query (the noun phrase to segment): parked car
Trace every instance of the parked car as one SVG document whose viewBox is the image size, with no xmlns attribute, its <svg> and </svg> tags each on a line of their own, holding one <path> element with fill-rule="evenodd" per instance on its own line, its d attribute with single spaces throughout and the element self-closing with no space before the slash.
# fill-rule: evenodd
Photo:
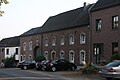
<svg viewBox="0 0 120 80">
<path fill-rule="evenodd" d="M 31 68 L 35 68 L 36 62 L 33 60 L 26 60 L 22 61 L 21 63 L 19 63 L 18 67 L 24 70 L 31 69 Z"/>
<path fill-rule="evenodd" d="M 99 72 L 101 76 L 106 78 L 107 80 L 114 79 L 120 79 L 120 60 L 115 60 L 111 62 L 104 66 Z"/>
<path fill-rule="evenodd" d="M 44 69 L 47 70 L 53 71 L 53 72 L 57 70 L 76 70 L 77 69 L 77 65 L 68 61 L 63 59 L 58 59 L 60 60 L 50 60 L 46 61 L 45 66 L 44 64 Z"/>
</svg>

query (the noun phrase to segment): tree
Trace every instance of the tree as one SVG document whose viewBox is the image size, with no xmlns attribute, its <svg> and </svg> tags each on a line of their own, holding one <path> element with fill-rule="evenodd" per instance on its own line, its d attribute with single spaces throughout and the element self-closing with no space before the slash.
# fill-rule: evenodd
<svg viewBox="0 0 120 80">
<path fill-rule="evenodd" d="M 1 6 L 2 4 L 6 4 L 10 3 L 6 0 L 0 0 L 0 16 L 3 16 L 1 15 L 5 12 L 1 10 Z"/>
</svg>

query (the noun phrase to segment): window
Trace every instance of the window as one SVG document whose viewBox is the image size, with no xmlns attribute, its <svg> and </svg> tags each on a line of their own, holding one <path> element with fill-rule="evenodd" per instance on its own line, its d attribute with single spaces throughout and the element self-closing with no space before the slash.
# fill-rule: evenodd
<svg viewBox="0 0 120 80">
<path fill-rule="evenodd" d="M 15 51 L 16 55 L 18 55 L 18 48 L 15 49 L 16 53 Z"/>
<path fill-rule="evenodd" d="M 24 53 L 23 60 L 26 60 L 26 55 Z"/>
<path fill-rule="evenodd" d="M 26 51 L 27 46 L 25 42 L 23 44 L 23 50 Z"/>
<path fill-rule="evenodd" d="M 56 43 L 56 39 L 54 35 L 52 38 L 52 46 L 55 46 Z"/>
<path fill-rule="evenodd" d="M 74 51 L 70 51 L 69 54 L 69 61 L 74 63 Z"/>
<path fill-rule="evenodd" d="M 70 34 L 69 39 L 69 44 L 72 45 L 74 44 L 74 35 L 72 34 Z"/>
<path fill-rule="evenodd" d="M 32 60 L 32 55 L 30 53 L 29 58 L 29 60 Z"/>
<path fill-rule="evenodd" d="M 45 59 L 48 60 L 48 53 L 47 50 L 44 54 Z"/>
<path fill-rule="evenodd" d="M 118 53 L 118 44 L 119 43 L 116 42 L 112 43 L 112 54 Z"/>
<path fill-rule="evenodd" d="M 65 55 L 63 50 L 62 52 L 61 50 L 60 55 L 60 59 L 64 59 L 64 55 Z"/>
<path fill-rule="evenodd" d="M 93 51 L 96 58 L 96 64 L 99 64 L 101 60 L 101 56 L 102 56 L 104 51 L 103 48 L 104 50 L 103 46 L 104 48 L 103 43 L 95 43 L 97 44 L 93 44 Z"/>
<path fill-rule="evenodd" d="M 48 46 L 48 38 L 46 38 L 45 41 L 45 46 Z"/>
<path fill-rule="evenodd" d="M 101 19 L 97 19 L 96 22 L 96 31 L 101 31 L 102 23 Z"/>
<path fill-rule="evenodd" d="M 60 38 L 60 45 L 64 45 L 64 37 L 63 34 Z"/>
<path fill-rule="evenodd" d="M 30 41 L 29 44 L 29 50 L 32 50 L 32 41 Z"/>
<path fill-rule="evenodd" d="M 39 46 L 39 38 L 37 36 L 36 41 L 36 46 Z"/>
<path fill-rule="evenodd" d="M 56 53 L 57 52 L 53 51 L 51 53 L 51 59 L 56 59 Z"/>
<path fill-rule="evenodd" d="M 113 16 L 112 19 L 112 29 L 117 29 L 118 27 L 119 21 L 118 16 Z"/>
<path fill-rule="evenodd" d="M 4 52 L 4 49 L 2 47 L 2 52 Z"/>
<path fill-rule="evenodd" d="M 20 61 L 23 61 L 23 56 L 21 54 Z"/>
<path fill-rule="evenodd" d="M 9 49 L 6 49 L 6 54 L 9 55 Z"/>
<path fill-rule="evenodd" d="M 86 55 L 84 50 L 81 50 L 80 53 L 80 64 L 85 65 L 86 64 L 85 60 L 86 56 L 84 55 Z"/>
<path fill-rule="evenodd" d="M 86 38 L 86 37 L 85 33 L 81 33 L 80 36 L 80 44 L 85 44 Z"/>
</svg>

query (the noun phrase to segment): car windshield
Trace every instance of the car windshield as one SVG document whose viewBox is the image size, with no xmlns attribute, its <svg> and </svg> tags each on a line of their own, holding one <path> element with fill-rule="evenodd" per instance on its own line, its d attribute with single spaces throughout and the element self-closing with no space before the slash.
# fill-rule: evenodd
<svg viewBox="0 0 120 80">
<path fill-rule="evenodd" d="M 108 67 L 118 67 L 120 65 L 120 61 L 114 61 L 106 65 Z"/>
</svg>

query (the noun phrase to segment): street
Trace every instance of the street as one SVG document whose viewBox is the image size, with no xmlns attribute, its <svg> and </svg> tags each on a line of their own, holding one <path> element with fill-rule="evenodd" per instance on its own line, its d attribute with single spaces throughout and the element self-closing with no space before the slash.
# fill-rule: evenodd
<svg viewBox="0 0 120 80">
<path fill-rule="evenodd" d="M 80 76 L 75 77 L 74 75 L 74 77 L 70 76 L 66 76 L 64 75 L 63 77 L 63 74 L 69 74 L 67 71 L 63 72 L 65 71 L 51 72 L 43 71 L 29 70 L 23 70 L 16 68 L 8 68 L 4 69 L 0 69 L 0 80 L 105 80 L 99 77 L 94 77 Z"/>
</svg>

